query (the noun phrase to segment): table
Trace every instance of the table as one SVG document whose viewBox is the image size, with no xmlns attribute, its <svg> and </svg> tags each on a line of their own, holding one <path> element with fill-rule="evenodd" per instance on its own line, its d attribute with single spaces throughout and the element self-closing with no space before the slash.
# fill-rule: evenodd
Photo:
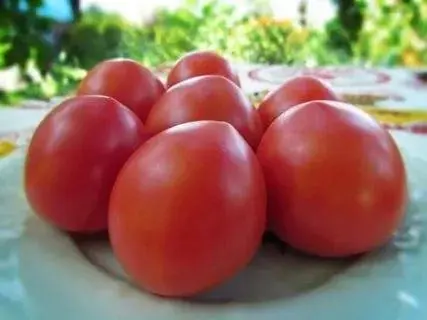
<svg viewBox="0 0 427 320">
<path fill-rule="evenodd" d="M 255 104 L 269 91 L 277 87 L 287 79 L 300 74 L 317 76 L 328 82 L 344 100 L 359 105 L 374 116 L 388 128 L 407 131 L 417 134 L 427 134 L 427 83 L 420 81 L 413 70 L 407 69 L 387 69 L 381 68 L 375 69 L 352 67 L 336 67 L 306 68 L 277 65 L 270 66 L 260 65 L 236 64 L 235 67 L 239 74 L 243 89 L 250 97 Z M 0 108 L 0 158 L 7 155 L 16 148 L 27 143 L 34 129 L 41 120 L 62 98 L 58 97 L 48 102 L 27 101 L 21 107 L 5 108 Z M 171 67 L 165 65 L 157 69 L 156 73 L 163 79 Z"/>
</svg>

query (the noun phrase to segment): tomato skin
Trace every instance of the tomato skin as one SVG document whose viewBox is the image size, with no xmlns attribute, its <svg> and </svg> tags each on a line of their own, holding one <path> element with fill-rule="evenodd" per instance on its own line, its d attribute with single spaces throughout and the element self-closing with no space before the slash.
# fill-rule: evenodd
<svg viewBox="0 0 427 320">
<path fill-rule="evenodd" d="M 62 229 L 67 231 L 89 233 L 105 230 L 108 222 L 107 218 L 109 198 L 116 176 L 127 159 L 147 137 L 141 122 L 131 111 L 112 98 L 101 96 L 82 96 L 69 99 L 63 102 L 48 115 L 40 124 L 36 130 L 30 143 L 25 165 L 25 191 L 30 205 L 38 215 Z"/>
<path fill-rule="evenodd" d="M 287 81 L 277 88 L 269 93 L 263 100 L 257 108 L 265 129 L 281 114 L 296 105 L 307 102 L 317 100 L 324 100 L 339 101 L 338 97 L 326 83 L 315 77 L 309 76 L 297 76 Z"/>
<path fill-rule="evenodd" d="M 164 85 L 151 71 L 137 62 L 130 59 L 124 59 L 118 58 L 104 61 L 92 68 L 80 84 L 77 91 L 77 95 L 103 95 L 111 97 L 115 99 L 130 109 L 131 109 L 144 123 L 152 107 L 165 91 Z"/>
<path fill-rule="evenodd" d="M 182 81 L 193 77 L 205 75 L 220 75 L 234 82 L 238 86 L 240 86 L 240 81 L 238 75 L 233 69 L 230 63 L 224 58 L 218 54 L 212 51 L 196 51 L 185 54 L 178 60 L 170 72 L 167 79 L 167 87 L 169 88 Z"/>
<path fill-rule="evenodd" d="M 214 120 L 227 122 L 234 126 L 245 139 L 253 148 L 257 147 L 261 139 L 263 132 L 262 124 L 259 116 L 249 100 L 239 87 L 229 80 L 221 76 L 213 75 L 207 75 L 189 79 L 179 83 L 168 90 L 156 104 L 152 109 L 147 120 L 146 125 L 147 130 L 154 134 L 158 133 L 166 129 L 182 123 L 200 120 Z"/>
<path fill-rule="evenodd" d="M 307 253 L 327 257 L 337 257 L 353 255 L 371 250 L 385 243 L 396 229 L 403 217 L 407 199 L 406 175 L 401 155 L 391 135 L 368 115 L 355 107 L 343 103 L 324 101 L 314 101 L 300 105 L 278 117 L 266 131 L 257 151 L 258 158 L 262 166 L 266 181 L 268 196 L 268 225 L 285 242 Z"/>
<path fill-rule="evenodd" d="M 198 121 L 177 126 L 162 132 L 145 143 L 130 159 L 120 173 L 112 193 L 109 215 L 109 228 L 112 247 L 119 261 L 136 283 L 147 290 L 158 295 L 182 297 L 191 296 L 208 289 L 229 278 L 246 265 L 256 252 L 265 229 L 266 215 L 266 194 L 262 171 L 254 153 L 234 128 L 225 122 L 209 121 Z"/>
</svg>

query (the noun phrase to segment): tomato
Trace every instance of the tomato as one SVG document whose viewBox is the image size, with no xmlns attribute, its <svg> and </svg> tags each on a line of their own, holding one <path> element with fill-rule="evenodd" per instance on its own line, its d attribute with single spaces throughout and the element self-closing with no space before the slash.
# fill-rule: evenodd
<svg viewBox="0 0 427 320">
<path fill-rule="evenodd" d="M 406 175 L 401 155 L 391 135 L 365 112 L 353 106 L 339 102 L 313 101 L 298 106 L 278 117 L 266 131 L 257 151 L 258 158 L 263 168 L 267 186 L 268 198 L 268 225 L 281 239 L 296 248 L 311 254 L 328 257 L 337 257 L 353 255 L 368 251 L 385 243 L 392 235 L 401 221 L 404 214 L 407 198 Z"/>
<path fill-rule="evenodd" d="M 190 296 L 206 290 L 232 276 L 249 262 L 258 248 L 265 228 L 266 212 L 266 194 L 262 171 L 254 153 L 234 128 L 225 122 L 211 121 L 199 121 L 180 125 L 164 131 L 147 141 L 128 161 L 119 175 L 112 193 L 109 214 L 109 227 L 111 243 L 118 260 L 127 272 L 140 286 L 153 293 L 165 296 Z"/>
<path fill-rule="evenodd" d="M 103 95 L 111 97 L 117 100 L 130 109 L 144 122 L 150 110 L 155 103 L 161 96 L 165 90 L 164 86 L 161 82 L 151 71 L 135 61 L 128 59 L 110 59 L 102 62 L 95 66 L 86 76 L 82 81 L 77 91 L 77 95 Z"/>
<path fill-rule="evenodd" d="M 25 167 L 25 189 L 28 201 L 37 214 L 63 230 L 77 232 L 95 232 L 107 229 L 107 219 L 109 196 L 118 172 L 130 156 L 147 137 L 141 122 L 131 111 L 112 98 L 101 96 L 82 96 L 66 100 L 51 112 L 40 124 L 36 130 L 29 146 Z"/>
<path fill-rule="evenodd" d="M 207 75 L 219 75 L 229 79 L 239 86 L 241 85 L 237 74 L 233 69 L 230 63 L 226 59 L 214 52 L 210 51 L 195 51 L 186 54 L 178 60 L 170 72 L 167 79 L 167 86 L 168 88 L 182 81 L 196 76 Z"/>
<path fill-rule="evenodd" d="M 293 106 L 303 103 L 315 100 L 329 100 L 338 101 L 339 99 L 330 87 L 324 82 L 317 78 L 310 76 L 297 76 L 287 81 L 277 88 L 269 93 L 263 100 L 257 108 L 265 129 L 281 114 Z"/>
<path fill-rule="evenodd" d="M 236 128 L 253 148 L 257 147 L 263 133 L 262 125 L 259 116 L 249 100 L 241 90 L 231 81 L 221 76 L 213 75 L 206 75 L 193 78 L 183 81 L 169 89 L 156 104 L 152 109 L 147 120 L 146 125 L 147 129 L 152 133 L 158 133 L 166 129 L 182 123 L 200 120 L 215 120 L 228 122 Z"/>
</svg>

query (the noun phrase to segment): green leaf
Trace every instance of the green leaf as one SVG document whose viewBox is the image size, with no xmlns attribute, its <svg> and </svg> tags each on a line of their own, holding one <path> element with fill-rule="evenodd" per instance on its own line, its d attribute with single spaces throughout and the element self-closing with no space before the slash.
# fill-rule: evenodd
<svg viewBox="0 0 427 320">
<path fill-rule="evenodd" d="M 25 39 L 18 36 L 13 39 L 11 46 L 5 51 L 4 57 L 4 61 L 5 67 L 16 65 L 21 66 L 19 67 L 24 68 L 28 59 L 30 55 L 30 48 L 26 43 Z"/>
<path fill-rule="evenodd" d="M 37 8 L 41 7 L 44 1 L 42 0 L 27 0 L 28 6 L 31 8 Z"/>
</svg>

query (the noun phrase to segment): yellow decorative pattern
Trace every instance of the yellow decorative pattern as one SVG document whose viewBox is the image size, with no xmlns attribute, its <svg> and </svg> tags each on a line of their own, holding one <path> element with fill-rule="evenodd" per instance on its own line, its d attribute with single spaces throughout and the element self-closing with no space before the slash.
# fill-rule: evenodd
<svg viewBox="0 0 427 320">
<path fill-rule="evenodd" d="M 17 147 L 15 143 L 9 140 L 1 140 L 0 138 L 0 158 L 8 155 L 16 149 Z"/>
<path fill-rule="evenodd" d="M 419 110 L 395 110 L 379 108 L 374 106 L 358 106 L 373 116 L 382 123 L 398 125 L 402 125 L 409 124 L 416 122 L 427 122 L 427 112 Z"/>
<path fill-rule="evenodd" d="M 344 100 L 357 106 L 371 115 L 375 118 L 380 122 L 385 124 L 396 125 L 404 125 L 411 124 L 417 122 L 427 122 L 427 111 L 419 110 L 415 109 L 400 110 L 386 109 L 388 108 L 374 106 L 368 103 L 374 103 L 379 97 L 371 96 L 367 95 L 367 96 L 360 95 L 359 97 L 353 97 L 349 100 L 348 97 L 344 97 Z M 250 94 L 249 97 L 256 108 L 259 104 L 268 92 L 268 89 L 254 94 Z"/>
</svg>

